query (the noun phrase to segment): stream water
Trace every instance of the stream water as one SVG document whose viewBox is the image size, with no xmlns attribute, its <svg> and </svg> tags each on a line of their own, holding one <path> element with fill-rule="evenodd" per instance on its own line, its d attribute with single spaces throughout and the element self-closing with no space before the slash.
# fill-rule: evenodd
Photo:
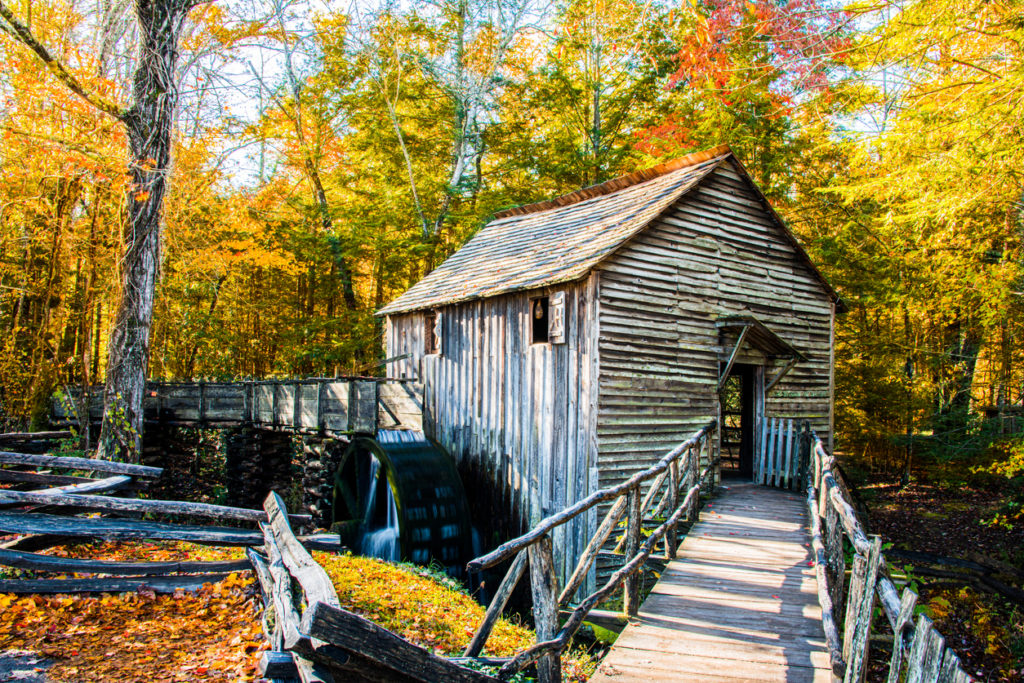
<svg viewBox="0 0 1024 683">
<path fill-rule="evenodd" d="M 360 542 L 360 553 L 365 556 L 371 556 L 390 561 L 400 561 L 398 512 L 393 492 L 381 464 L 375 457 L 371 456 L 370 471 L 366 501 L 363 517 L 365 530 Z M 384 505 L 384 516 L 378 514 L 378 505 Z M 383 495 L 383 500 L 378 500 L 379 495 Z"/>
</svg>

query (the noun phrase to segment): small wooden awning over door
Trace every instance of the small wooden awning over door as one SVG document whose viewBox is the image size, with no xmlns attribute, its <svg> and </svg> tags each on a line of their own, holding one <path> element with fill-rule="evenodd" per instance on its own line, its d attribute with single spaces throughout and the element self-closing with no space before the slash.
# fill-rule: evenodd
<svg viewBox="0 0 1024 683">
<path fill-rule="evenodd" d="M 770 360 L 783 362 L 782 366 L 774 377 L 766 382 L 765 387 L 766 394 L 783 378 L 796 363 L 807 359 L 801 353 L 751 315 L 731 315 L 717 319 L 716 324 L 720 334 L 734 332 L 737 338 L 720 377 L 718 386 L 719 390 L 723 387 L 744 344 L 761 351 Z"/>
</svg>

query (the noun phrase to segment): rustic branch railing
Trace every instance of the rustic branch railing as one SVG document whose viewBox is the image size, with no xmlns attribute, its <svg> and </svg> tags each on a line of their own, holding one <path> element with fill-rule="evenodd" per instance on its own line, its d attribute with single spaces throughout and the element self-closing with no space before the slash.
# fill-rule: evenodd
<svg viewBox="0 0 1024 683">
<path fill-rule="evenodd" d="M 807 485 L 807 499 L 811 522 L 812 542 L 824 628 L 834 674 L 846 683 L 859 683 L 865 675 L 874 607 L 877 599 L 893 631 L 893 649 L 889 665 L 888 682 L 893 683 L 903 680 L 915 683 L 959 683 L 973 680 L 964 671 L 956 654 L 945 646 L 944 638 L 934 629 L 931 619 L 922 613 L 914 623 L 913 617 L 918 595 L 908 587 L 900 593 L 888 574 L 879 536 L 867 537 L 846 494 L 834 457 L 828 454 L 821 440 L 811 432 L 810 441 L 800 448 L 809 450 L 813 464 L 813 476 Z M 851 544 L 854 554 L 841 631 L 837 609 L 843 598 L 846 572 L 844 538 Z"/>
<path fill-rule="evenodd" d="M 536 661 L 540 683 L 561 682 L 560 657 L 589 613 L 623 586 L 623 611 L 628 616 L 637 615 L 642 568 L 661 542 L 665 559 L 674 557 L 677 547 L 677 527 L 681 521 L 696 519 L 701 488 L 718 466 L 715 435 L 716 423 L 712 421 L 649 467 L 617 485 L 597 491 L 575 504 L 543 520 L 533 530 L 468 563 L 469 572 L 477 572 L 515 557 L 489 606 L 484 619 L 464 653 L 466 657 L 478 657 L 518 581 L 529 568 L 537 642 L 502 666 L 498 676 L 504 681 Z M 559 591 L 553 565 L 551 531 L 600 504 L 614 501 L 585 549 L 565 586 Z M 559 608 L 570 601 L 590 571 L 600 552 L 624 515 L 626 519 L 625 535 L 616 548 L 623 550 L 623 565 L 599 589 L 582 600 L 559 630 L 558 625 Z M 655 518 L 667 511 L 667 517 L 643 539 L 645 516 L 650 511 Z M 700 471 L 702 451 L 705 468 Z"/>
</svg>

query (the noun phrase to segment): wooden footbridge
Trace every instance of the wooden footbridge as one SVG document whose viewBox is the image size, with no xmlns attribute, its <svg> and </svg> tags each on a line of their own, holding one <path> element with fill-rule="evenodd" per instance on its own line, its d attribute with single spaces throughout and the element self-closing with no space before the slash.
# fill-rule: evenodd
<svg viewBox="0 0 1024 683">
<path fill-rule="evenodd" d="M 869 660 L 885 662 L 888 682 L 939 683 L 971 681 L 927 616 L 913 617 L 918 595 L 908 587 L 900 592 L 889 574 L 878 537 L 868 538 L 862 531 L 833 458 L 809 429 L 795 431 L 792 423 L 773 420 L 754 468 L 754 482 L 731 482 L 699 512 L 698 499 L 718 479 L 713 422 L 644 471 L 616 486 L 598 491 L 573 506 L 546 519 L 528 533 L 469 563 L 473 571 L 515 558 L 465 656 L 478 656 L 515 583 L 529 570 L 538 642 L 503 665 L 498 677 L 505 679 L 535 662 L 540 683 L 561 681 L 560 656 L 584 622 L 596 616 L 595 609 L 621 588 L 625 626 L 592 680 L 599 683 L 694 681 L 728 682 L 762 681 L 858 683 L 865 679 Z M 567 584 L 560 589 L 552 567 L 551 530 L 601 503 L 611 504 Z M 585 575 L 624 517 L 625 532 L 615 545 L 623 563 L 596 592 L 574 601 Z M 656 584 L 641 606 L 639 592 L 643 566 L 655 554 L 668 561 Z M 887 652 L 869 652 L 872 631 L 892 642 Z M 677 526 L 687 520 L 693 523 L 682 543 L 676 541 Z M 565 619 L 560 621 L 558 608 L 574 606 Z M 853 562 L 847 573 L 846 548 L 853 549 Z"/>
<path fill-rule="evenodd" d="M 676 559 L 669 563 L 657 584 L 623 631 L 592 682 L 611 683 L 688 680 L 715 683 L 749 681 L 831 682 L 832 670 L 822 624 L 808 531 L 806 502 L 797 495 L 744 482 L 726 480 L 727 489 L 710 503 L 680 545 Z"/>
</svg>

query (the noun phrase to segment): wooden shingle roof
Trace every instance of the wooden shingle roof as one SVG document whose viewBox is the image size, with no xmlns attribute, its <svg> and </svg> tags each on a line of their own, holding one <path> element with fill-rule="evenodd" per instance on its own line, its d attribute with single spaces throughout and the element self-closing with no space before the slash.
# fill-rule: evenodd
<svg viewBox="0 0 1024 683">
<path fill-rule="evenodd" d="M 378 312 L 382 315 L 424 309 L 517 291 L 535 289 L 580 279 L 627 240 L 642 230 L 672 204 L 732 154 L 728 147 L 724 145 L 649 169 L 625 176 L 551 200 L 502 212 L 434 271 Z"/>
</svg>

